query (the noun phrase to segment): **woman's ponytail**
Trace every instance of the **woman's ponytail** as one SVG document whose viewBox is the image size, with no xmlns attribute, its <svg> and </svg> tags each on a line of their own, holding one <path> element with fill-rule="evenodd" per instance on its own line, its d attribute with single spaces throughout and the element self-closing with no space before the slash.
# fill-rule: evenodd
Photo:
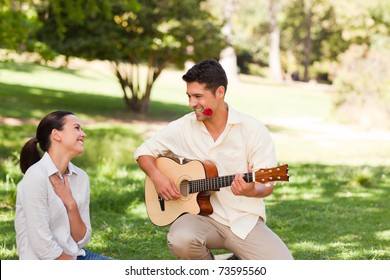
<svg viewBox="0 0 390 280">
<path fill-rule="evenodd" d="M 37 162 L 41 159 L 41 156 L 37 146 L 38 142 L 36 137 L 33 138 L 26 142 L 21 151 L 20 158 L 20 167 L 22 172 L 25 173 L 30 166 Z"/>
</svg>

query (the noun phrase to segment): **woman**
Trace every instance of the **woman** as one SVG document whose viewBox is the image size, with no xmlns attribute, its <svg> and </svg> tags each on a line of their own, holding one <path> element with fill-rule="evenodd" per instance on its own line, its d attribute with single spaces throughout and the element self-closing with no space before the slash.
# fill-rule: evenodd
<svg viewBox="0 0 390 280">
<path fill-rule="evenodd" d="M 24 175 L 17 188 L 17 195 L 15 219 L 15 224 L 17 248 L 20 259 L 42 259 L 47 260 L 56 259 L 60 260 L 64 259 L 71 260 L 110 259 L 82 248 L 89 242 L 92 233 L 89 214 L 90 186 L 88 175 L 82 170 L 71 163 L 72 159 L 84 152 L 83 142 L 86 136 L 82 129 L 80 121 L 72 112 L 64 111 L 55 111 L 44 117 L 37 127 L 36 136 L 28 141 L 21 150 L 20 167 Z M 43 153 L 43 157 L 36 146 L 38 144 Z"/>
</svg>

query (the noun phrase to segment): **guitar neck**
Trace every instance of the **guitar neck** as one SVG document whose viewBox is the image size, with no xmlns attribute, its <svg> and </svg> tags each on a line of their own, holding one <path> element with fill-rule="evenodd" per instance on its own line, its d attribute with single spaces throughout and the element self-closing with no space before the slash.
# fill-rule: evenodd
<svg viewBox="0 0 390 280">
<path fill-rule="evenodd" d="M 188 182 L 189 184 L 189 193 L 194 193 L 213 190 L 218 190 L 222 188 L 230 186 L 234 179 L 235 175 L 227 175 L 229 176 L 225 176 L 210 178 L 196 180 L 192 180 Z M 254 174 L 252 173 L 245 173 L 244 176 L 244 180 L 247 182 L 254 182 Z"/>
</svg>

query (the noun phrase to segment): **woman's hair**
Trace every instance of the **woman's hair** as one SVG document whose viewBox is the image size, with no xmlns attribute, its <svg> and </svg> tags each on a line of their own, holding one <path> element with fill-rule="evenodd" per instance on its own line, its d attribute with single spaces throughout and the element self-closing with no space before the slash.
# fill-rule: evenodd
<svg viewBox="0 0 390 280">
<path fill-rule="evenodd" d="M 21 151 L 20 160 L 20 167 L 22 172 L 25 173 L 30 166 L 37 162 L 41 159 L 41 155 L 38 149 L 37 144 L 38 144 L 42 151 L 47 152 L 51 145 L 50 136 L 53 129 L 62 130 L 65 122 L 64 117 L 68 115 L 75 115 L 71 112 L 67 111 L 54 111 L 45 116 L 40 122 L 37 128 L 35 137 L 26 142 Z"/>
<path fill-rule="evenodd" d="M 206 59 L 195 65 L 187 71 L 188 72 L 181 77 L 185 82 L 189 83 L 193 82 L 197 82 L 205 85 L 205 87 L 213 92 L 215 92 L 219 86 L 224 86 L 226 93 L 228 82 L 226 73 L 220 63 L 214 59 Z"/>
</svg>

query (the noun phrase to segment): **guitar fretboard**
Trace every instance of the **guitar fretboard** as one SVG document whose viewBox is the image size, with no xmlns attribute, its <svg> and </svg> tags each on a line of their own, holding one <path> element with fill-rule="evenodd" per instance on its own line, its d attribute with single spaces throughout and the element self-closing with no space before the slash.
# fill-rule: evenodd
<svg viewBox="0 0 390 280">
<path fill-rule="evenodd" d="M 221 188 L 230 186 L 234 179 L 235 175 L 227 175 L 229 176 L 224 176 L 211 178 L 195 180 L 192 180 L 188 182 L 189 189 L 189 193 L 195 193 L 204 191 L 217 190 Z M 252 182 L 254 181 L 253 177 L 253 173 L 245 173 L 244 176 L 244 180 L 247 182 Z"/>
</svg>

